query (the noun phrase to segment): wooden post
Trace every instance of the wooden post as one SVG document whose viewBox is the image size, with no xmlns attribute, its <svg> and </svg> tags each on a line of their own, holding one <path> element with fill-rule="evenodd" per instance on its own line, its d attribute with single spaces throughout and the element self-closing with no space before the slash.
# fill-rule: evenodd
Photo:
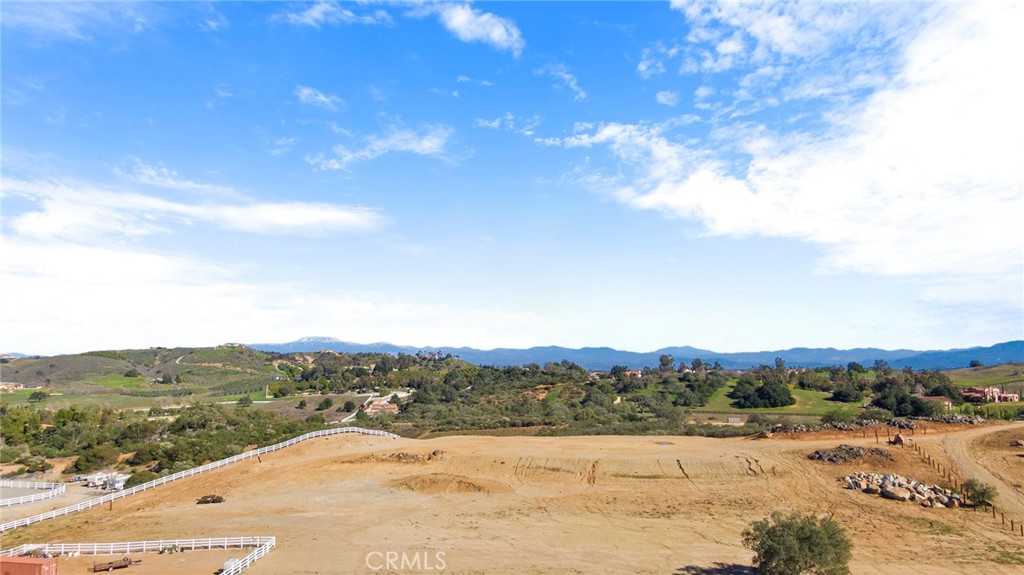
<svg viewBox="0 0 1024 575">
<path fill-rule="evenodd" d="M 1010 524 L 1011 528 L 1011 532 L 1015 530 L 1015 521 L 1012 519 L 1011 518 Z"/>
<path fill-rule="evenodd" d="M 879 442 L 879 434 L 877 428 L 874 430 L 875 434 L 876 444 L 880 443 Z"/>
<path fill-rule="evenodd" d="M 1000 513 L 1002 526 L 1003 525 L 1005 526 L 1006 521 L 1005 520 L 1005 513 L 1001 512 Z"/>
<path fill-rule="evenodd" d="M 261 463 L 262 463 L 261 457 L 258 454 L 257 456 L 258 462 Z"/>
</svg>

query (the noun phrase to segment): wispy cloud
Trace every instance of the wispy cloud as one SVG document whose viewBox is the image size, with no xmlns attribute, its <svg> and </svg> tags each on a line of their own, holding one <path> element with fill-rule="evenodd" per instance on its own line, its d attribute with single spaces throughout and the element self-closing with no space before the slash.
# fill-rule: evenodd
<svg viewBox="0 0 1024 575">
<path fill-rule="evenodd" d="M 60 39 L 89 40 L 97 33 L 120 32 L 129 31 L 135 33 L 148 29 L 151 25 L 145 3 L 29 2 L 3 2 L 0 24 L 8 32 L 28 33 L 34 41 L 47 42 Z"/>
<path fill-rule="evenodd" d="M 216 32 L 230 27 L 230 23 L 228 19 L 211 4 L 206 4 L 203 8 L 200 17 L 199 28 L 204 31 L 209 32 Z"/>
<path fill-rule="evenodd" d="M 202 223 L 232 231 L 276 235 L 319 235 L 343 232 L 366 232 L 379 228 L 384 220 L 380 213 L 370 208 L 322 203 L 284 202 L 261 202 L 245 199 L 230 203 L 206 202 L 188 203 L 135 192 L 114 190 L 79 182 L 45 180 L 18 180 L 4 178 L 3 185 L 5 192 L 35 203 L 39 209 L 26 211 L 10 218 L 10 228 L 17 237 L 41 240 L 61 240 L 94 243 L 106 238 L 145 236 L 170 231 L 173 227 Z M 172 187 L 182 182 L 172 181 L 172 186 L 166 186 L 166 178 L 159 177 L 157 186 Z"/>
<path fill-rule="evenodd" d="M 486 87 L 491 87 L 494 85 L 490 80 L 476 79 L 465 75 L 461 75 L 456 78 L 457 83 L 474 83 Z"/>
<path fill-rule="evenodd" d="M 428 6 L 428 10 L 436 12 L 444 26 L 458 38 L 465 42 L 480 42 L 491 46 L 499 50 L 510 52 L 516 57 L 520 55 L 526 44 L 521 32 L 514 21 L 488 12 L 477 10 L 466 4 L 441 3 Z"/>
<path fill-rule="evenodd" d="M 322 154 L 307 158 L 308 162 L 319 170 L 333 170 L 346 169 L 354 162 L 367 161 L 389 153 L 402 152 L 431 157 L 450 159 L 447 146 L 454 132 L 449 126 L 427 126 L 415 131 L 403 128 L 393 128 L 384 136 L 371 136 L 364 139 L 362 148 L 354 150 L 340 144 L 333 149 L 334 157 L 328 157 Z"/>
<path fill-rule="evenodd" d="M 502 129 L 520 134 L 526 136 L 535 136 L 535 128 L 541 124 L 542 119 L 539 115 L 535 115 L 525 118 L 517 116 L 511 113 L 506 114 L 493 119 L 488 119 L 478 118 L 473 121 L 476 127 L 492 129 Z"/>
<path fill-rule="evenodd" d="M 273 141 L 268 149 L 268 153 L 273 156 L 281 156 L 290 151 L 294 146 L 296 142 L 296 138 L 292 137 L 286 137 L 282 138 L 279 138 Z"/>
<path fill-rule="evenodd" d="M 587 99 L 587 93 L 580 87 L 577 79 L 571 72 L 568 66 L 562 63 L 545 66 L 537 72 L 550 76 L 558 81 L 557 87 L 569 89 L 574 95 L 574 101 L 582 101 Z"/>
<path fill-rule="evenodd" d="M 124 169 L 117 167 L 113 172 L 127 182 L 173 190 L 227 196 L 238 196 L 237 192 L 232 187 L 220 185 L 195 182 L 182 177 L 177 172 L 162 165 L 150 165 L 137 158 L 131 158 L 131 167 Z"/>
<path fill-rule="evenodd" d="M 854 107 L 829 109 L 830 126 L 825 134 L 774 131 L 765 125 L 741 125 L 719 132 L 725 150 L 700 141 L 674 141 L 660 125 L 608 123 L 592 132 L 543 142 L 568 147 L 605 146 L 620 163 L 620 171 L 610 174 L 591 172 L 581 181 L 630 207 L 699 222 L 709 235 L 789 237 L 819 245 L 826 251 L 821 268 L 916 278 L 928 287 L 922 292 L 930 296 L 1022 307 L 1019 279 L 1024 270 L 1020 239 L 1024 146 L 1020 137 L 1024 124 L 1017 77 L 1008 73 L 1022 47 L 1015 23 L 1018 8 L 1013 4 L 960 4 L 905 47 L 903 66 L 891 82 Z M 818 44 L 783 35 L 765 39 L 775 50 L 800 52 Z M 734 150 L 750 156 L 749 163 L 737 168 L 725 155 Z"/>
<path fill-rule="evenodd" d="M 655 99 L 658 103 L 666 106 L 673 107 L 679 103 L 679 94 L 672 91 L 660 91 L 656 93 Z"/>
<path fill-rule="evenodd" d="M 326 94 L 316 89 L 306 86 L 298 85 L 295 90 L 295 93 L 300 102 L 334 111 L 345 106 L 345 102 L 340 97 L 330 94 Z"/>
<path fill-rule="evenodd" d="M 292 24 L 310 26 L 318 29 L 325 25 L 350 24 L 362 24 L 366 25 L 389 24 L 393 21 L 389 13 L 379 9 L 371 13 L 359 14 L 341 6 L 338 2 L 328 1 L 319 1 L 304 10 L 293 12 L 286 12 L 276 15 L 275 19 L 282 20 Z"/>
</svg>

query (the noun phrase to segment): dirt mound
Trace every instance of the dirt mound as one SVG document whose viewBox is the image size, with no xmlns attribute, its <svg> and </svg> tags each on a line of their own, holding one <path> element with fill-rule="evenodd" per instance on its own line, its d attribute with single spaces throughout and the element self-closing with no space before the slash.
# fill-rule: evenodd
<svg viewBox="0 0 1024 575">
<path fill-rule="evenodd" d="M 409 476 L 391 483 L 392 486 L 417 492 L 429 494 L 450 493 L 481 493 L 485 494 L 506 493 L 512 490 L 506 485 L 496 482 L 442 473 Z"/>
</svg>

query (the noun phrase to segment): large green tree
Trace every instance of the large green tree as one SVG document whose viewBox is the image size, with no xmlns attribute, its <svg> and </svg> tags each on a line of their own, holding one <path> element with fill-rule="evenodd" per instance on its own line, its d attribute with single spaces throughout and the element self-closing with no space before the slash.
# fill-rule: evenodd
<svg viewBox="0 0 1024 575">
<path fill-rule="evenodd" d="M 852 546 L 842 527 L 830 517 L 822 518 L 796 513 L 785 515 L 775 511 L 769 518 L 753 522 L 743 533 L 743 544 L 755 552 L 753 561 L 763 575 L 847 575 Z"/>
</svg>

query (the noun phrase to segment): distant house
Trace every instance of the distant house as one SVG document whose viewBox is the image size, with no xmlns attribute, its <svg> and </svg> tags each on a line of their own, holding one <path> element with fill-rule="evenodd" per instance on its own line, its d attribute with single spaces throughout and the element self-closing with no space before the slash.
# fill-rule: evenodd
<svg viewBox="0 0 1024 575">
<path fill-rule="evenodd" d="M 1020 394 L 1014 393 L 1005 393 L 997 387 L 988 386 L 986 387 L 972 387 L 966 388 L 963 392 L 964 398 L 968 401 L 983 403 L 1020 402 Z"/>
<path fill-rule="evenodd" d="M 24 384 L 20 383 L 0 382 L 0 390 L 8 391 L 24 389 Z"/>
<path fill-rule="evenodd" d="M 387 401 L 382 402 L 374 402 L 365 408 L 365 413 L 370 416 L 382 413 L 390 413 L 397 414 L 399 410 L 398 405 Z"/>
<path fill-rule="evenodd" d="M 952 411 L 954 406 L 953 402 L 949 399 L 943 396 L 917 396 L 922 400 L 936 403 L 940 403 L 945 411 Z"/>
</svg>

